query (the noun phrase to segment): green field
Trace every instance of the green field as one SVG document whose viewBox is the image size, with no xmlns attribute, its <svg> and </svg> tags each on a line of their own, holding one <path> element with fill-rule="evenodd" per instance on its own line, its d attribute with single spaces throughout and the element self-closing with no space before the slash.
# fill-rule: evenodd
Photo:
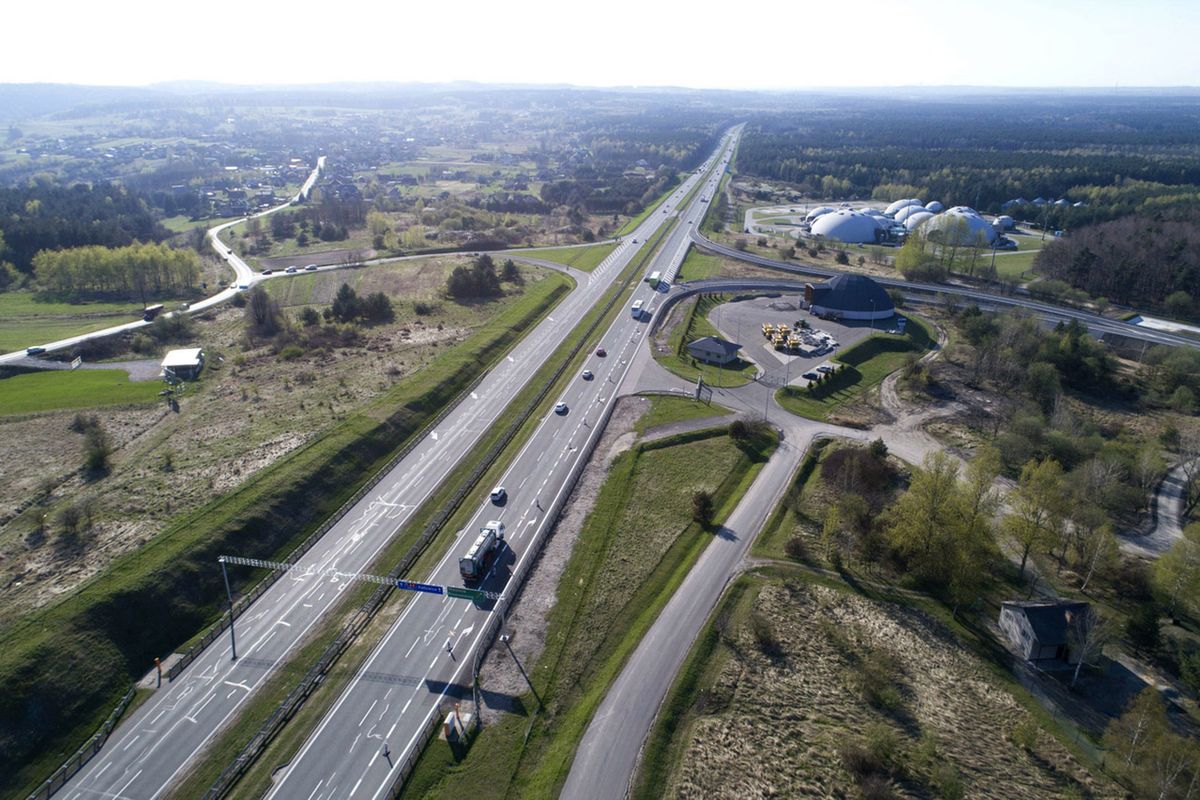
<svg viewBox="0 0 1200 800">
<path fill-rule="evenodd" d="M 1038 252 L 1036 249 L 1031 251 L 1021 251 L 1010 253 L 997 253 L 995 261 L 996 270 L 999 277 L 1006 278 L 1020 279 L 1026 277 L 1032 277 L 1031 271 Z"/>
<path fill-rule="evenodd" d="M 705 254 L 691 248 L 680 267 L 676 279 L 676 283 L 687 281 L 700 280 L 719 275 L 724 261 L 721 256 Z"/>
<path fill-rule="evenodd" d="M 933 332 L 927 323 L 909 314 L 909 322 L 903 335 L 877 333 L 842 352 L 835 360 L 847 366 L 833 377 L 828 385 L 819 387 L 816 395 L 809 395 L 805 389 L 788 386 L 777 391 L 776 399 L 785 410 L 806 418 L 823 421 L 838 409 L 858 397 L 867 389 L 881 382 L 885 377 L 903 366 L 909 357 L 920 354 L 932 347 L 935 340 Z"/>
<path fill-rule="evenodd" d="M 17 375 L 0 380 L 0 415 L 8 415 L 41 412 L 53 410 L 150 403 L 156 401 L 163 386 L 159 381 L 130 382 L 128 373 L 122 370 L 76 370 L 72 371 L 49 371 Z"/>
<path fill-rule="evenodd" d="M 532 258 L 537 258 L 551 261 L 583 271 L 589 272 L 596 268 L 615 248 L 617 244 L 601 244 L 589 247 L 567 247 L 542 249 L 527 251 L 526 255 Z"/>
<path fill-rule="evenodd" d="M 11 352 L 137 320 L 141 314 L 142 304 L 137 302 L 103 302 L 69 303 L 53 301 L 44 302 L 30 291 L 0 292 L 0 352 Z M 170 306 L 180 301 L 164 300 L 159 302 Z"/>
<path fill-rule="evenodd" d="M 691 491 L 702 488 L 714 491 L 719 520 L 730 512 L 774 447 L 773 439 L 742 450 L 719 431 L 687 434 L 636 447 L 618 456 L 584 525 L 559 584 L 556 601 L 548 617 L 547 646 L 529 672 L 544 708 L 534 715 L 538 702 L 530 693 L 519 699 L 526 714 L 514 714 L 481 732 L 466 759 L 456 764 L 445 743 L 435 740 L 426 751 L 401 796 L 408 798 L 460 797 L 556 797 L 572 761 L 575 747 L 608 686 L 713 535 L 690 520 Z M 711 466 L 700 475 L 694 465 L 701 462 Z"/>
</svg>

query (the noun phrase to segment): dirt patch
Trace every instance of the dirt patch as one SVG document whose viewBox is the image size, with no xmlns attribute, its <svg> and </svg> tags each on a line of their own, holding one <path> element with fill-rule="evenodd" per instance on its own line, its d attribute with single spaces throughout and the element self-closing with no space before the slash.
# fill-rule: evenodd
<svg viewBox="0 0 1200 800">
<path fill-rule="evenodd" d="M 980 798 L 1122 797 L 1124 793 L 1105 778 L 1091 775 L 1058 741 L 1034 728 L 1029 750 L 1015 743 L 1013 732 L 1029 718 L 1025 709 L 974 660 L 939 622 L 918 611 L 818 586 L 768 582 L 753 601 L 746 618 L 722 632 L 724 662 L 705 692 L 686 733 L 681 762 L 665 796 L 718 798 L 773 797 L 842 797 L 854 792 L 854 782 L 844 765 L 844 749 L 873 730 L 889 732 L 896 744 L 890 781 L 897 797 L 933 797 L 948 764 L 961 781 L 965 797 Z"/>
<path fill-rule="evenodd" d="M 612 460 L 636 441 L 633 425 L 651 407 L 648 398 L 624 397 L 619 399 L 597 447 L 565 505 L 565 510 L 550 534 L 507 620 L 506 629 L 512 637 L 510 645 L 515 655 L 527 669 L 532 668 L 544 647 L 548 615 L 555 602 L 559 580 L 571 555 L 574 544 L 606 478 Z M 502 713 L 514 711 L 513 700 L 528 691 L 528 685 L 505 648 L 498 646 L 491 649 L 481 669 L 480 680 L 483 691 L 482 722 L 487 725 L 496 722 Z"/>
</svg>

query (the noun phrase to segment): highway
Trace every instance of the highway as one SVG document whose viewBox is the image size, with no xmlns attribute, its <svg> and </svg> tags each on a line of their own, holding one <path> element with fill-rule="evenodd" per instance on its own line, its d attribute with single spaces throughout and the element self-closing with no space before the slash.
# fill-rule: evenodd
<svg viewBox="0 0 1200 800">
<path fill-rule="evenodd" d="M 346 578 L 290 574 L 280 579 L 237 619 L 238 660 L 232 660 L 228 637 L 218 639 L 170 684 L 166 685 L 116 729 L 100 753 L 59 792 L 72 800 L 99 797 L 140 799 L 160 797 L 190 767 L 194 758 L 338 600 L 351 581 Z M 673 215 L 655 212 L 589 275 L 579 274 L 579 286 L 486 375 L 475 389 L 304 556 L 304 563 L 348 573 L 362 572 L 455 466 L 473 448 L 511 400 L 637 254 L 640 246 Z M 550 426 L 548 437 L 522 453 L 549 454 L 556 467 L 578 456 L 587 417 L 596 418 L 587 404 L 595 398 L 570 393 L 571 410 L 565 415 L 548 417 L 539 432 Z M 534 492 L 544 489 L 543 504 L 554 490 L 549 476 L 539 487 L 523 479 L 512 480 L 510 507 L 497 512 L 509 522 L 514 548 L 532 539 L 528 519 L 513 520 L 514 509 L 536 501 Z M 598 366 L 596 379 L 587 386 L 612 394 L 607 378 L 629 355 L 632 342 L 619 343 L 606 336 L 613 353 Z M 436 608 L 428 621 L 424 619 L 433 605 L 419 596 L 403 613 L 416 616 L 404 630 L 444 629 L 433 620 L 448 613 Z M 433 576 L 457 580 L 457 554 L 464 546 L 460 536 L 441 565 L 450 564 L 450 573 Z M 438 693 L 430 691 L 414 705 L 408 719 L 430 712 Z M 701 177 L 693 174 L 666 203 L 671 208 Z M 470 630 L 456 625 L 456 636 L 464 639 L 461 653 L 470 647 Z M 483 615 L 464 601 L 455 601 L 451 607 Z M 570 438 L 562 448 L 557 443 L 563 436 Z M 672 239 L 686 234 L 680 227 Z M 418 655 L 428 658 L 428 647 Z"/>
<path fill-rule="evenodd" d="M 404 763 L 419 745 L 420 734 L 450 701 L 469 695 L 474 654 L 492 611 L 471 601 L 435 595 L 416 594 L 288 766 L 277 775 L 269 798 L 319 800 L 383 797 L 397 779 Z M 456 543 L 423 582 L 461 587 L 458 559 L 483 524 L 496 518 L 506 525 L 506 544 L 480 588 L 511 593 L 516 589 L 507 580 L 531 562 L 569 492 L 569 478 L 586 460 L 636 351 L 645 342 L 650 314 L 635 318 L 628 305 L 600 340 L 606 356 L 593 353 L 583 367 L 594 374 L 589 381 L 579 373 L 557 399 L 568 406 L 564 414 L 547 409 L 537 428 L 501 477 L 509 498 L 503 506 L 485 501 Z M 681 223 L 669 234 L 647 272 L 660 271 L 688 245 L 688 218 L 697 219 L 702 206 L 699 193 L 681 213 Z M 663 295 L 641 281 L 631 299 L 654 309 Z M 709 159 L 705 167 L 723 168 L 734 144 L 729 140 L 718 158 Z M 700 176 L 694 175 L 667 203 L 678 202 Z M 672 215 L 653 212 L 645 223 L 655 228 Z M 635 236 L 644 244 L 646 231 L 640 230 Z"/>
<path fill-rule="evenodd" d="M 235 273 L 235 281 L 224 290 L 190 305 L 186 311 L 172 311 L 162 316 L 187 313 L 193 314 L 224 302 L 254 283 L 259 277 L 244 261 L 217 237 L 220 232 L 249 218 L 245 217 L 224 223 L 209 230 L 207 234 L 210 244 L 220 257 L 228 263 Z M 139 319 L 135 321 L 39 345 L 44 352 L 52 352 L 70 348 L 84 342 L 142 328 L 153 323 Z M 279 205 L 251 216 L 258 217 L 266 216 L 289 206 L 311 190 L 324 166 L 325 156 L 319 156 L 318 162 L 296 195 Z M 0 364 L 16 362 L 29 358 L 25 350 L 20 350 L 0 355 Z"/>
</svg>

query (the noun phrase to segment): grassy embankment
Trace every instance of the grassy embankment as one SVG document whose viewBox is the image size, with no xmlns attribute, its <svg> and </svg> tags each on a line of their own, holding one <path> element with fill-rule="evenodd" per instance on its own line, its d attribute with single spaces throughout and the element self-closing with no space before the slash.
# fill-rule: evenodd
<svg viewBox="0 0 1200 800">
<path fill-rule="evenodd" d="M 0 381 L 0 415 L 6 415 L 41 412 L 53 410 L 151 403 L 158 400 L 158 393 L 164 387 L 160 381 L 131 381 L 126 371 L 115 369 L 107 370 L 47 371 L 15 375 Z"/>
<path fill-rule="evenodd" d="M 102 302 L 70 303 L 39 300 L 32 292 L 24 291 L 0 292 L 0 353 L 10 352 L 75 336 L 116 325 L 135 321 L 141 318 L 142 304 L 135 302 Z M 155 300 L 171 307 L 178 304 L 178 300 Z"/>
<path fill-rule="evenodd" d="M 689 398 L 666 396 L 656 396 L 651 398 L 650 408 L 635 423 L 634 430 L 640 435 L 656 427 L 677 422 L 726 416 L 732 413 L 729 409 L 714 403 L 706 404 Z"/>
<path fill-rule="evenodd" d="M 914 316 L 908 314 L 908 321 L 904 335 L 877 333 L 842 352 L 833 360 L 846 366 L 824 383 L 816 386 L 813 394 L 799 387 L 784 387 L 777 391 L 776 398 L 780 405 L 790 412 L 806 418 L 824 421 L 839 408 L 858 397 L 867 389 L 881 382 L 885 377 L 903 366 L 908 358 L 920 355 L 933 346 L 936 340 L 930 325 Z"/>
<path fill-rule="evenodd" d="M 652 213 L 658 210 L 663 203 L 672 193 L 678 189 L 679 184 L 675 183 L 665 190 L 660 196 L 650 203 L 638 214 L 627 221 L 613 236 L 622 237 L 631 233 Z"/>
<path fill-rule="evenodd" d="M 740 449 L 721 428 L 695 432 L 636 446 L 615 459 L 592 511 L 587 518 L 559 584 L 545 639 L 547 645 L 529 674 L 545 707 L 531 718 L 516 714 L 483 731 L 464 760 L 456 764 L 446 744 L 436 740 L 428 747 L 405 790 L 405 797 L 477 796 L 555 798 L 569 770 L 577 743 L 613 679 L 712 537 L 691 520 L 690 497 L 698 488 L 714 491 L 718 521 L 730 513 L 775 446 L 774 438 Z M 527 710 L 537 706 L 531 694 L 520 699 Z M 695 468 L 696 462 L 708 465 L 701 475 Z"/>
<path fill-rule="evenodd" d="M 584 317 L 509 405 L 498 421 L 468 456 L 448 475 L 438 490 L 420 507 L 396 539 L 369 570 L 377 574 L 391 570 L 415 537 L 441 509 L 445 508 L 491 446 L 508 435 L 508 422 L 527 406 L 568 357 L 585 330 L 603 316 L 597 329 L 578 351 L 537 410 L 507 440 L 507 446 L 407 573 L 411 575 L 427 575 L 480 504 L 486 502 L 486 490 L 498 482 L 512 455 L 518 451 L 557 397 L 557 388 L 576 377 L 608 324 L 622 312 L 629 291 L 619 282 Z M 270 787 L 273 770 L 289 761 L 355 673 L 359 665 L 400 612 L 408 598 L 400 593 L 384 608 L 342 658 L 275 741 L 235 788 L 233 797 L 257 797 Z M 312 663 L 340 626 L 339 614 L 331 614 L 304 649 L 291 663 L 298 666 L 281 668 L 254 696 L 219 741 L 210 747 L 205 762 L 190 774 L 183 785 L 187 792 L 202 793 L 297 682 L 302 666 Z M 628 266 L 621 280 L 640 274 L 671 227 L 665 225 L 645 246 L 639 258 Z M 358 606 L 370 591 L 364 588 L 344 602 L 347 609 Z M 618 294 L 612 309 L 604 313 L 605 301 Z"/>
<path fill-rule="evenodd" d="M 551 261 L 583 271 L 590 272 L 596 268 L 615 248 L 616 244 L 610 243 L 587 247 L 551 248 L 528 251 L 520 255 Z M 500 261 L 505 257 L 501 253 Z"/>
<path fill-rule="evenodd" d="M 668 350 L 666 354 L 655 353 L 654 357 L 665 369 L 689 381 L 695 381 L 700 375 L 708 385 L 723 387 L 740 386 L 750 382 L 757 370 L 752 362 L 740 358 L 724 366 L 705 363 L 692 358 L 686 350 L 686 344 L 706 336 L 721 336 L 720 331 L 706 319 L 708 312 L 726 300 L 722 295 L 700 295 L 694 300 L 685 300 L 681 311 L 675 312 L 684 314 L 683 320 L 672 329 L 668 339 Z"/>
<path fill-rule="evenodd" d="M 141 549 L 115 562 L 110 569 L 50 606 L 30 614 L 0 632 L 0 677 L 7 688 L 0 710 L 0 792 L 35 786 L 90 734 L 133 679 L 148 669 L 154 657 L 169 653 L 219 614 L 223 589 L 214 559 L 225 551 L 271 559 L 286 554 L 341 505 L 355 489 L 475 377 L 498 359 L 566 293 L 569 280 L 556 275 L 529 287 L 526 295 L 422 370 L 383 393 L 378 400 L 224 496 L 176 520 Z M 256 576 L 234 576 L 245 584 Z"/>
</svg>

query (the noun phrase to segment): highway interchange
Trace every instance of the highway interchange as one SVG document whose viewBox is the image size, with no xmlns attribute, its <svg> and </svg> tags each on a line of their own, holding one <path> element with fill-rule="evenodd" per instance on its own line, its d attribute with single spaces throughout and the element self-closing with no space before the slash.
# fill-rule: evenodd
<svg viewBox="0 0 1200 800">
<path fill-rule="evenodd" d="M 66 798 L 110 797 L 151 798 L 162 796 L 202 749 L 330 609 L 351 581 L 287 574 L 238 618 L 239 658 L 232 661 L 228 638 L 221 638 L 118 728 L 100 753 L 61 790 Z M 396 764 L 447 688 L 459 680 L 487 612 L 467 601 L 416 595 L 356 681 L 355 689 L 316 733 L 327 736 L 353 721 L 355 747 L 310 748 L 282 778 L 274 796 L 329 797 L 358 797 L 375 796 L 393 775 L 375 759 L 386 731 Z M 362 571 L 498 417 L 508 403 L 636 255 L 655 231 L 674 215 L 654 213 L 590 275 L 579 274 L 579 286 L 496 366 L 462 403 L 307 553 L 304 562 L 346 573 Z M 610 404 L 645 325 L 623 312 L 601 342 L 609 351 L 607 358 L 592 358 L 593 381 L 576 380 L 563 396 L 570 409 L 563 415 L 549 413 L 504 478 L 511 497 L 505 508 L 483 507 L 426 582 L 460 585 L 456 557 L 481 520 L 502 518 L 509 527 L 506 565 L 523 556 L 554 516 L 537 508 L 552 509 L 566 478 L 585 453 L 583 445 L 600 413 Z M 686 226 L 676 226 L 662 252 L 673 252 L 686 237 Z M 702 178 L 695 174 L 667 202 L 669 209 Z M 639 282 L 636 296 L 650 301 L 654 290 Z M 446 638 L 452 639 L 453 654 L 445 650 Z M 355 716 L 364 697 L 367 711 Z"/>
<path fill-rule="evenodd" d="M 303 557 L 320 570 L 337 569 L 344 576 L 285 575 L 238 619 L 239 659 L 233 661 L 227 639 L 221 638 L 118 728 L 101 753 L 67 784 L 63 797 L 162 797 L 251 696 L 335 604 L 350 581 L 344 575 L 364 570 L 498 417 L 507 404 L 664 223 L 679 219 L 646 271 L 673 275 L 692 243 L 731 257 L 794 274 L 815 275 L 838 273 L 774 261 L 711 242 L 693 225 L 703 217 L 702 196 L 711 197 L 733 146 L 728 136 L 719 152 L 665 201 L 666 214 L 654 212 L 590 275 L 575 273 L 580 285 L 495 368 L 459 406 Z M 413 598 L 291 763 L 278 775 L 271 798 L 384 797 L 430 721 L 471 686 L 470 668 L 491 608 L 463 600 L 420 594 Z M 570 490 L 571 478 L 586 460 L 637 351 L 645 340 L 650 314 L 635 320 L 626 308 L 600 340 L 608 355 L 588 357 L 592 380 L 574 379 L 559 399 L 568 405 L 564 415 L 549 410 L 501 479 L 510 496 L 503 507 L 485 503 L 425 581 L 432 584 L 461 585 L 456 560 L 481 524 L 492 518 L 506 522 L 508 544 L 483 588 L 507 592 L 506 579 L 533 556 Z M 1196 341 L 1018 297 L 1006 298 L 962 288 L 879 280 L 912 293 L 952 293 L 993 306 L 1019 306 L 1056 319 L 1081 319 L 1096 333 L 1115 333 L 1164 344 L 1196 346 Z M 215 228 L 211 241 L 238 275 L 226 291 L 193 306 L 193 311 L 220 302 L 262 278 L 217 239 Z M 640 282 L 634 294 L 653 313 L 664 296 Z M 676 205 L 701 181 L 708 181 L 682 210 Z M 302 193 L 317 179 L 319 164 Z"/>
</svg>

